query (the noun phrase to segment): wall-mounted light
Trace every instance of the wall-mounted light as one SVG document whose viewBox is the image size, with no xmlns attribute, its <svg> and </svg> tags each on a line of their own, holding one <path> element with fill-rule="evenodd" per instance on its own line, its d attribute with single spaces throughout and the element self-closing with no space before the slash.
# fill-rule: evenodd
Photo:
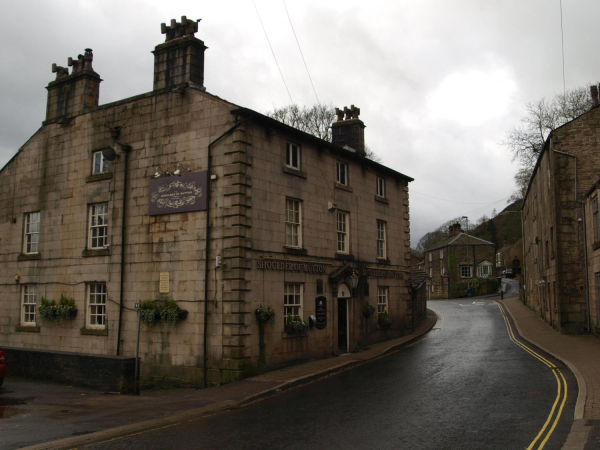
<svg viewBox="0 0 600 450">
<path fill-rule="evenodd" d="M 17 272 L 14 277 L 16 283 L 19 283 L 21 278 L 21 277 L 20 273 Z"/>
<path fill-rule="evenodd" d="M 177 163 L 176 169 L 173 174 L 175 176 L 181 176 L 182 171 L 181 170 L 182 167 L 185 171 L 190 172 L 190 170 L 189 168 L 185 168 L 181 163 Z"/>
<path fill-rule="evenodd" d="M 352 289 L 356 289 L 356 288 L 358 285 L 359 279 L 359 275 L 353 270 L 352 274 L 350 277 L 350 281 Z"/>
<path fill-rule="evenodd" d="M 167 171 L 165 171 L 161 168 L 158 166 L 156 166 L 156 170 L 154 176 L 154 178 L 159 178 L 165 176 L 171 176 L 171 173 Z"/>
</svg>

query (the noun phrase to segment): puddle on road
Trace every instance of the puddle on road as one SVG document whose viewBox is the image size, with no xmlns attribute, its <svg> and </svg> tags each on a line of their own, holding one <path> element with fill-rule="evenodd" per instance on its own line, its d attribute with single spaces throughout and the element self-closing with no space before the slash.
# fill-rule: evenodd
<svg viewBox="0 0 600 450">
<path fill-rule="evenodd" d="M 23 405 L 34 399 L 34 397 L 28 398 L 6 398 L 0 397 L 0 419 L 6 419 L 17 415 L 23 412 L 17 407 Z"/>
</svg>

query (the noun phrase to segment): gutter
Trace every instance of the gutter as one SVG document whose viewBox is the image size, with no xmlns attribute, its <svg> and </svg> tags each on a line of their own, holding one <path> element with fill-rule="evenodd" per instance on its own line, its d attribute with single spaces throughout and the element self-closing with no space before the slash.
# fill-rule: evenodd
<svg viewBox="0 0 600 450">
<path fill-rule="evenodd" d="M 250 120 L 250 118 L 237 122 L 237 115 L 236 118 L 236 123 L 222 134 L 209 143 L 207 150 L 207 165 L 208 177 L 207 196 L 206 224 L 205 257 L 204 280 L 204 316 L 203 339 L 203 389 L 207 386 L 206 380 L 207 376 L 207 352 L 208 300 L 208 290 L 209 268 L 208 264 L 210 252 L 210 196 L 211 188 L 210 184 L 211 166 L 211 148 L 220 140 L 232 132 L 242 124 Z"/>
</svg>

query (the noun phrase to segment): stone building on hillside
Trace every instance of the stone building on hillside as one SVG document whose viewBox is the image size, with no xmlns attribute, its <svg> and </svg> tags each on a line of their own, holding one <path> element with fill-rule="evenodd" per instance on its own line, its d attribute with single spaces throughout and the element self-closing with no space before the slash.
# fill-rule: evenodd
<svg viewBox="0 0 600 450">
<path fill-rule="evenodd" d="M 460 223 L 450 226 L 450 236 L 434 245 L 434 247 L 424 252 L 425 264 L 425 271 L 429 277 L 429 299 L 447 299 L 452 297 L 451 284 L 461 281 L 467 281 L 479 278 L 485 278 L 494 275 L 493 266 L 495 255 L 495 247 L 493 243 L 463 233 Z"/>
<path fill-rule="evenodd" d="M 364 126 L 355 107 L 338 110 L 338 119 L 333 125 L 333 142 L 327 142 L 208 93 L 204 86 L 204 42 L 194 37 L 199 24 L 186 19 L 161 28 L 167 41 L 154 49 L 154 88 L 151 92 L 108 104 L 98 105 L 100 77 L 94 70 L 92 49 L 68 63 L 72 68 L 52 66 L 57 79 L 49 83 L 46 121 L 0 172 L 1 285 L 0 290 L 0 346 L 16 359 L 27 352 L 43 352 L 48 361 L 59 351 L 63 360 L 71 355 L 75 372 L 79 355 L 102 355 L 101 363 L 135 355 L 139 305 L 148 324 L 157 316 L 159 322 L 142 326 L 140 343 L 141 375 L 144 380 L 162 379 L 195 384 L 215 384 L 239 379 L 247 368 L 355 351 L 362 345 L 410 333 L 414 322 L 410 280 L 409 177 L 365 157 Z M 259 324 L 256 311 L 262 305 L 274 309 L 274 326 Z M 361 313 L 365 301 L 375 306 L 375 318 L 366 319 Z M 376 318 L 390 315 L 391 327 Z"/>
<path fill-rule="evenodd" d="M 597 311 L 595 292 L 595 270 L 600 270 L 592 261 L 596 256 L 594 246 L 595 240 L 590 238 L 585 246 L 586 224 L 584 218 L 593 219 L 594 209 L 584 210 L 586 202 L 591 208 L 595 198 L 594 189 L 589 188 L 597 181 L 600 168 L 600 152 L 597 144 L 600 134 L 600 109 L 598 105 L 598 86 L 592 86 L 591 91 L 595 106 L 588 112 L 552 131 L 548 137 L 536 163 L 522 206 L 524 229 L 524 280 L 527 305 L 558 331 L 571 332 L 593 331 L 598 324 L 597 314 L 589 314 L 590 311 Z M 587 231 L 591 232 L 594 228 L 588 223 Z"/>
</svg>

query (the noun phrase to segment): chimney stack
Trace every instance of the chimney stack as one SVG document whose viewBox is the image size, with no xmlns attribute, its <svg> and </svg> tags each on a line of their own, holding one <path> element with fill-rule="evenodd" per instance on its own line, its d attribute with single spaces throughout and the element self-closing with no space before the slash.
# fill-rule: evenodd
<svg viewBox="0 0 600 450">
<path fill-rule="evenodd" d="M 594 85 L 593 84 L 590 88 L 590 93 L 592 98 L 592 102 L 594 107 L 599 105 L 600 102 L 599 97 L 599 93 L 598 86 Z"/>
<path fill-rule="evenodd" d="M 342 147 L 346 146 L 350 147 L 365 156 L 364 129 L 365 125 L 358 117 L 360 113 L 360 109 L 351 104 L 351 108 L 344 107 L 344 111 L 336 108 L 337 121 L 332 124 L 332 143 Z"/>
<path fill-rule="evenodd" d="M 169 27 L 165 23 L 161 23 L 161 33 L 166 35 L 165 43 L 157 46 L 153 52 L 155 57 L 154 72 L 154 90 L 170 89 L 191 86 L 204 90 L 204 52 L 207 48 L 202 41 L 193 36 L 198 30 L 198 21 L 188 20 L 186 16 L 182 16 L 180 23 L 172 19 Z"/>
<path fill-rule="evenodd" d="M 449 230 L 449 234 L 450 236 L 454 236 L 458 235 L 462 232 L 460 223 L 456 223 L 452 225 L 450 225 Z"/>
<path fill-rule="evenodd" d="M 101 80 L 99 75 L 92 69 L 93 56 L 92 49 L 87 48 L 84 55 L 79 54 L 76 60 L 70 57 L 68 60 L 68 66 L 73 68 L 70 75 L 68 70 L 70 69 L 52 64 L 52 72 L 57 74 L 55 81 L 50 82 L 47 87 L 48 93 L 46 121 L 53 121 L 78 114 L 84 110 L 90 108 L 94 108 L 98 106 L 99 96 L 99 87 Z"/>
</svg>

